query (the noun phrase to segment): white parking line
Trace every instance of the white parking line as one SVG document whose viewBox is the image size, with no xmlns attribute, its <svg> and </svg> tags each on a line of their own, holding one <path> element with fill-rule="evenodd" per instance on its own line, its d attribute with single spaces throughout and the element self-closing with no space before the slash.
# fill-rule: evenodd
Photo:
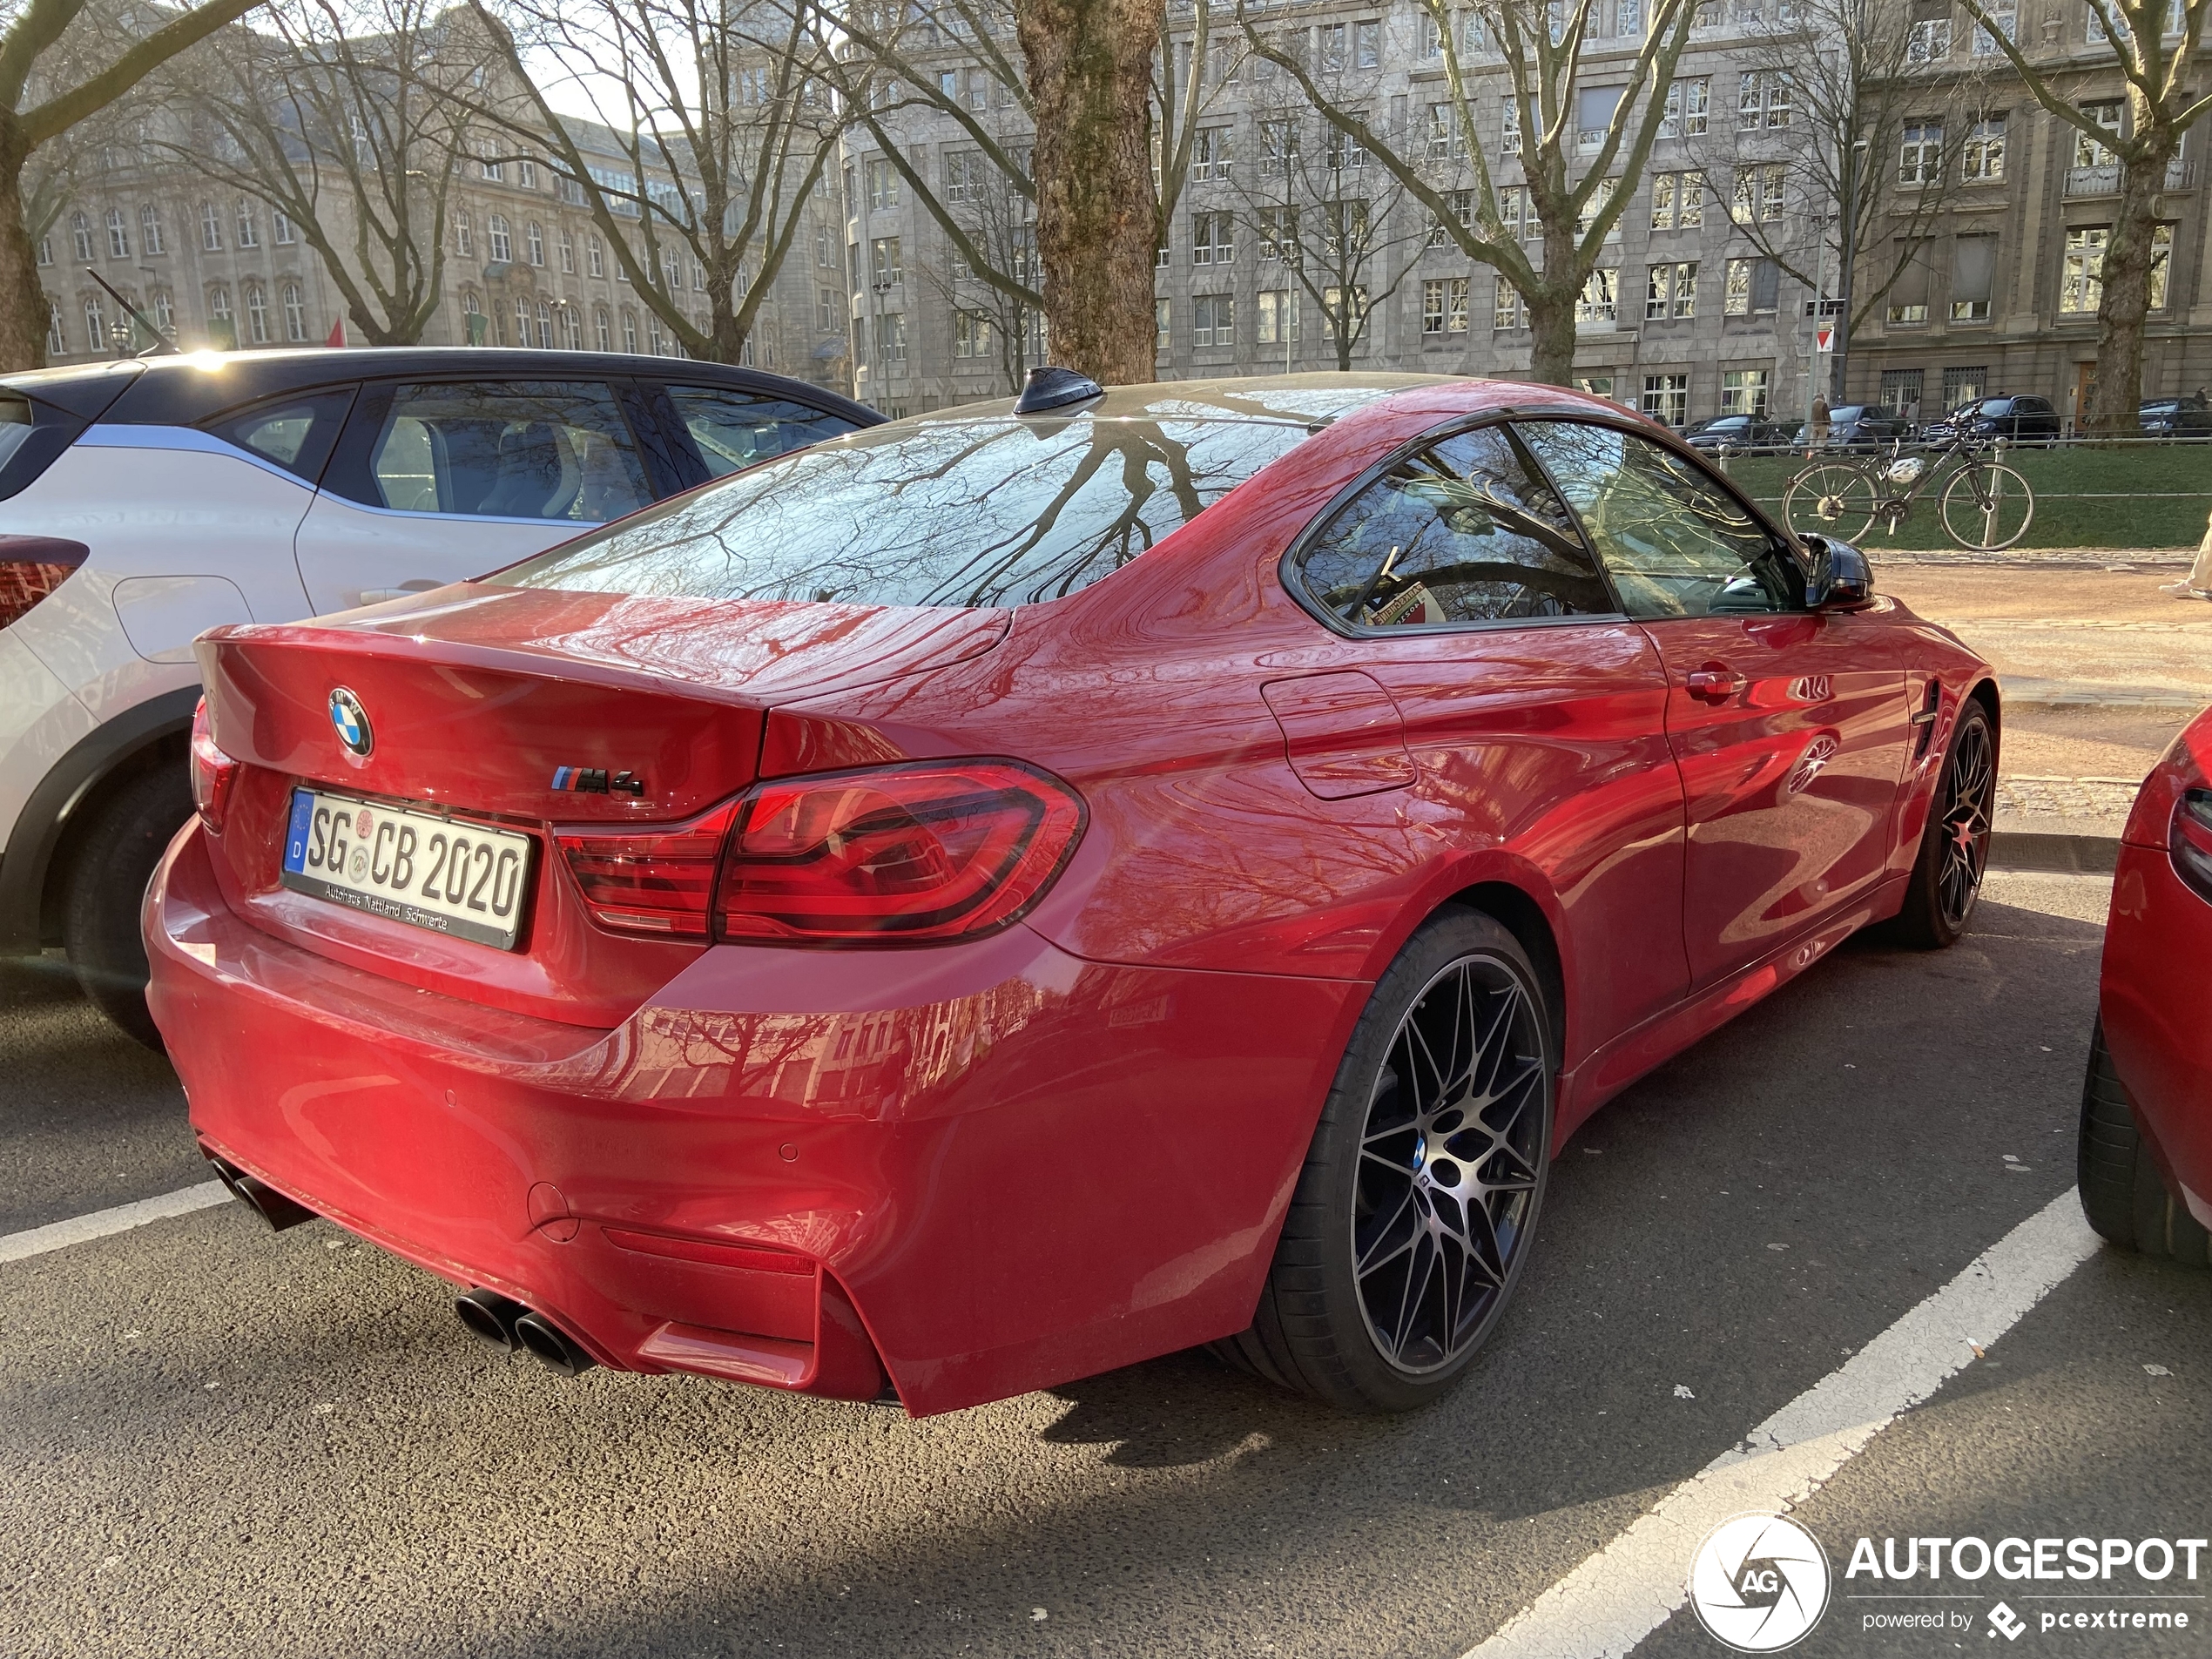
<svg viewBox="0 0 2212 1659">
<path fill-rule="evenodd" d="M 226 1202 L 228 1193 L 220 1181 L 212 1180 L 185 1189 L 0 1237 L 0 1264 L 9 1263 L 132 1229 L 160 1219 L 183 1215 Z"/>
<path fill-rule="evenodd" d="M 1743 1511 L 1784 1512 L 1803 1503 L 1892 1420 L 1932 1395 L 2100 1248 L 2070 1189 L 2011 1232 L 1834 1372 L 1758 1426 L 1738 1447 L 1717 1458 L 1465 1656 L 1477 1659 L 1621 1659 L 1685 1603 L 1691 1554 L 1714 1525 Z"/>
</svg>

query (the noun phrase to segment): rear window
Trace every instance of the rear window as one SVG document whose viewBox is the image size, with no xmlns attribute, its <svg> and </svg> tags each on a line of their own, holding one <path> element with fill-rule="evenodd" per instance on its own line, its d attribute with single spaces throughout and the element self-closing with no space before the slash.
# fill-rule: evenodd
<svg viewBox="0 0 2212 1659">
<path fill-rule="evenodd" d="M 1001 607 L 1059 597 L 1090 584 L 1148 550 L 1309 435 L 1306 424 L 1244 419 L 1082 418 L 1055 421 L 986 417 L 875 428 L 760 464 L 724 482 L 520 564 L 490 579 L 502 585 L 724 599 L 796 600 L 885 605 Z"/>
<path fill-rule="evenodd" d="M 0 499 L 10 498 L 30 485 L 61 455 L 90 422 L 10 387 L 0 386 Z"/>
</svg>

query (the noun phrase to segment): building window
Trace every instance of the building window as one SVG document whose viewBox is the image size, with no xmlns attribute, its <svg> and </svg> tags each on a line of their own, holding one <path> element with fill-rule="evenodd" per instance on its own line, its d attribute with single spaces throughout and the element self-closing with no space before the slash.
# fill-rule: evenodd
<svg viewBox="0 0 2212 1659">
<path fill-rule="evenodd" d="M 1446 305 L 1445 283 L 1442 280 L 1428 280 L 1422 283 L 1422 333 L 1426 335 L 1440 335 L 1444 333 Z"/>
<path fill-rule="evenodd" d="M 2109 132 L 2117 139 L 2122 133 L 2125 105 L 2121 100 L 2103 100 L 2081 104 L 2080 111 L 2096 126 Z M 2077 131 L 2075 134 L 2074 167 L 2078 169 L 2111 165 L 2116 159 L 2115 151 Z"/>
<path fill-rule="evenodd" d="M 1299 292 L 1287 289 L 1260 292 L 1258 295 L 1257 341 L 1258 344 L 1289 346 L 1300 339 Z"/>
<path fill-rule="evenodd" d="M 1687 421 L 1689 377 L 1687 373 L 1674 374 L 1648 374 L 1643 377 L 1641 406 L 1643 414 L 1669 427 L 1679 427 Z"/>
<path fill-rule="evenodd" d="M 638 352 L 637 319 L 635 312 L 625 309 L 622 314 L 623 350 L 627 354 L 635 354 Z"/>
<path fill-rule="evenodd" d="M 1356 68 L 1365 70 L 1374 69 L 1379 67 L 1381 26 L 1379 21 L 1367 20 L 1356 23 L 1354 26 L 1354 63 Z"/>
<path fill-rule="evenodd" d="M 166 290 L 157 290 L 151 297 L 152 316 L 158 330 L 165 335 L 173 332 L 174 320 L 173 300 Z"/>
<path fill-rule="evenodd" d="M 550 349 L 553 344 L 553 322 L 550 307 L 547 301 L 541 299 L 536 305 L 536 313 L 537 345 L 543 349 Z"/>
<path fill-rule="evenodd" d="M 1898 273 L 1888 294 L 1886 317 L 1892 325 L 1924 326 L 1930 319 L 1930 273 L 1927 258 L 1929 245 L 1925 241 L 1912 242 L 1908 247 L 1900 238 L 1901 256 L 1896 267 Z"/>
<path fill-rule="evenodd" d="M 1501 124 L 1501 153 L 1511 156 L 1522 154 L 1522 136 L 1518 98 L 1508 96 L 1502 100 Z"/>
<path fill-rule="evenodd" d="M 1230 264 L 1234 260 L 1234 221 L 1231 213 L 1222 212 L 1193 214 L 1191 218 L 1192 245 L 1190 263 L 1195 266 Z"/>
<path fill-rule="evenodd" d="M 1646 319 L 1652 320 L 1693 318 L 1695 314 L 1695 297 L 1698 265 L 1694 260 L 1654 264 L 1649 268 Z"/>
<path fill-rule="evenodd" d="M 896 170 L 889 159 L 876 157 L 865 163 L 868 206 L 872 212 L 895 207 L 900 200 L 900 179 Z"/>
<path fill-rule="evenodd" d="M 1587 234 L 1610 204 L 1620 182 L 1617 178 L 1604 178 L 1596 181 L 1576 219 L 1575 231 L 1578 238 Z M 1608 233 L 1608 238 L 1618 234 L 1617 218 Z"/>
<path fill-rule="evenodd" d="M 1501 330 L 1520 328 L 1527 327 L 1526 300 L 1507 278 L 1501 274 L 1496 280 L 1494 299 L 1494 328 Z"/>
<path fill-rule="evenodd" d="M 283 210 L 272 208 L 273 241 L 279 246 L 294 245 L 297 239 L 293 223 Z"/>
<path fill-rule="evenodd" d="M 1227 180 L 1231 175 L 1231 128 L 1225 125 L 1201 128 L 1194 134 L 1191 155 L 1190 177 L 1195 181 Z"/>
<path fill-rule="evenodd" d="M 536 221 L 526 224 L 525 244 L 528 260 L 532 266 L 543 267 L 544 264 L 544 242 L 541 226 Z"/>
<path fill-rule="evenodd" d="M 2148 274 L 2147 307 L 2154 311 L 2164 310 L 2167 305 L 2175 226 L 2171 224 L 2161 224 L 2154 226 L 2152 235 L 2152 257 Z"/>
<path fill-rule="evenodd" d="M 83 303 L 89 351 L 96 354 L 105 353 L 111 349 L 106 335 L 105 321 L 100 299 L 87 295 Z"/>
<path fill-rule="evenodd" d="M 1982 10 L 1995 24 L 2006 41 L 2017 44 L 2017 14 L 2018 0 L 1984 0 Z M 2000 55 L 2000 47 L 1990 30 L 1978 23 L 1973 31 L 1972 54 L 1976 57 L 1993 57 Z"/>
<path fill-rule="evenodd" d="M 258 221 L 254 203 L 249 199 L 241 199 L 238 204 L 236 215 L 237 231 L 237 246 L 241 249 L 248 249 L 259 246 Z"/>
<path fill-rule="evenodd" d="M 127 260 L 132 253 L 126 219 L 121 209 L 110 209 L 105 217 L 110 258 Z"/>
<path fill-rule="evenodd" d="M 610 320 L 608 310 L 604 306 L 594 308 L 594 335 L 597 349 L 603 353 L 612 351 Z"/>
<path fill-rule="evenodd" d="M 200 205 L 201 244 L 204 251 L 220 251 L 224 246 L 219 215 L 212 201 Z"/>
<path fill-rule="evenodd" d="M 76 257 L 79 263 L 91 261 L 95 256 L 89 219 L 82 212 L 72 213 L 71 225 Z"/>
<path fill-rule="evenodd" d="M 1970 125 L 1962 152 L 1962 177 L 1966 183 L 2001 183 L 2005 174 L 2006 117 L 1998 115 L 1986 117 Z"/>
<path fill-rule="evenodd" d="M 1986 366 L 1948 367 L 1943 370 L 1941 407 L 1947 410 L 1955 408 L 1970 401 L 1978 401 L 1987 395 L 1988 377 Z"/>
<path fill-rule="evenodd" d="M 495 264 L 511 263 L 512 253 L 511 237 L 509 224 L 502 215 L 493 213 L 488 219 L 489 259 Z"/>
<path fill-rule="evenodd" d="M 525 156 L 518 161 L 518 181 L 521 187 L 527 189 L 536 189 L 537 185 L 536 165 L 534 159 Z"/>
<path fill-rule="evenodd" d="M 991 322 L 988 315 L 961 310 L 954 314 L 954 356 L 961 359 L 975 359 L 988 357 L 991 351 Z"/>
<path fill-rule="evenodd" d="M 1194 348 L 1227 348 L 1235 346 L 1234 297 L 1228 294 L 1200 294 L 1193 297 L 1192 344 Z"/>
<path fill-rule="evenodd" d="M 473 232 L 470 216 L 465 209 L 456 211 L 454 220 L 456 252 L 459 257 L 465 259 L 472 258 Z"/>
<path fill-rule="evenodd" d="M 1952 27 L 1948 14 L 1949 0 L 1914 0 L 1915 13 L 1934 11 L 1940 15 L 1915 17 L 1907 40 L 1907 62 L 1913 64 L 1939 63 L 1951 55 Z"/>
<path fill-rule="evenodd" d="M 1425 335 L 1466 334 L 1469 329 L 1469 278 L 1457 277 L 1426 280 L 1423 283 L 1423 332 Z"/>
<path fill-rule="evenodd" d="M 1155 314 L 1156 333 L 1156 353 L 1166 354 L 1171 347 L 1171 302 L 1167 298 L 1156 299 Z"/>
<path fill-rule="evenodd" d="M 1588 395 L 1611 400 L 1614 395 L 1615 377 L 1609 374 L 1602 375 L 1578 375 L 1574 377 L 1574 385 L 1575 389 Z"/>
<path fill-rule="evenodd" d="M 1765 368 L 1724 370 L 1722 378 L 1721 413 L 1724 415 L 1741 414 L 1764 419 L 1768 413 L 1771 369 Z"/>
<path fill-rule="evenodd" d="M 2059 308 L 2061 314 L 2095 314 L 2101 301 L 2101 264 L 2109 239 L 2109 227 L 2097 226 L 2072 230 L 2066 233 Z"/>
<path fill-rule="evenodd" d="M 1323 73 L 1341 73 L 1346 66 L 1348 26 L 1342 23 L 1320 24 L 1318 30 L 1319 40 L 1318 67 Z"/>
<path fill-rule="evenodd" d="M 586 246 L 587 274 L 593 278 L 604 278 L 604 246 L 597 235 L 588 236 Z"/>
<path fill-rule="evenodd" d="M 1671 138 L 1704 135 L 1709 130 L 1710 94 L 1710 77 L 1698 77 L 1676 79 L 1670 83 L 1657 137 Z"/>
<path fill-rule="evenodd" d="M 36 263 L 41 266 L 48 266 L 54 263 L 51 235 L 40 238 L 37 245 Z"/>
<path fill-rule="evenodd" d="M 47 353 L 51 357 L 64 354 L 68 349 L 60 307 L 50 297 L 48 300 L 49 327 L 46 345 Z"/>
<path fill-rule="evenodd" d="M 1599 267 L 1592 270 L 1577 300 L 1576 320 L 1584 323 L 1614 322 L 1617 320 L 1618 270 L 1611 267 Z"/>
<path fill-rule="evenodd" d="M 876 358 L 879 362 L 904 363 L 907 353 L 904 314 L 900 312 L 882 312 L 876 316 Z"/>
<path fill-rule="evenodd" d="M 1940 181 L 1943 128 L 1939 123 L 1918 122 L 1905 125 L 1899 152 L 1898 184 L 1909 186 L 1923 186 Z"/>
<path fill-rule="evenodd" d="M 1792 87 L 1787 74 L 1774 71 L 1750 71 L 1741 74 L 1737 126 L 1740 132 L 1790 127 L 1792 113 Z"/>
<path fill-rule="evenodd" d="M 248 283 L 245 288 L 245 301 L 247 316 L 249 341 L 255 344 L 267 343 L 268 338 L 267 307 L 264 291 L 259 283 Z"/>
<path fill-rule="evenodd" d="M 879 288 L 904 281 L 900 237 L 873 238 L 870 245 L 870 267 L 872 285 Z"/>
<path fill-rule="evenodd" d="M 166 253 L 159 212 L 154 205 L 147 204 L 140 209 L 141 245 L 146 256 L 158 257 Z"/>
<path fill-rule="evenodd" d="M 306 320 L 300 289 L 296 283 L 286 282 L 280 292 L 285 319 L 286 337 L 288 341 L 298 342 L 307 340 Z"/>
<path fill-rule="evenodd" d="M 1365 169 L 1366 152 L 1355 139 L 1332 126 L 1325 133 L 1324 165 L 1331 173 L 1357 172 Z"/>
<path fill-rule="evenodd" d="M 1883 370 L 1880 381 L 1880 400 L 1882 406 L 1893 414 L 1910 418 L 1916 416 L 1922 397 L 1923 374 L 1919 368 L 1897 370 Z"/>
<path fill-rule="evenodd" d="M 565 348 L 573 351 L 582 350 L 583 343 L 582 321 L 580 309 L 571 302 L 563 301 L 560 312 Z"/>
<path fill-rule="evenodd" d="M 1433 63 L 1442 56 L 1443 34 L 1435 17 L 1425 10 L 1417 9 L 1417 30 L 1416 50 L 1417 60 L 1423 63 Z"/>
<path fill-rule="evenodd" d="M 1460 157 L 1465 153 L 1465 134 L 1457 103 L 1446 101 L 1428 105 L 1426 150 L 1426 159 L 1440 160 Z"/>
<path fill-rule="evenodd" d="M 210 334 L 217 345 L 224 348 L 235 348 L 237 342 L 231 299 L 226 287 L 219 286 L 210 291 L 208 303 Z"/>
<path fill-rule="evenodd" d="M 828 333 L 840 327 L 841 307 L 837 291 L 821 287 L 818 292 L 818 310 L 817 325 L 818 332 Z"/>
<path fill-rule="evenodd" d="M 561 272 L 565 274 L 575 274 L 576 269 L 574 237 L 571 231 L 564 228 L 559 233 L 559 260 Z"/>
<path fill-rule="evenodd" d="M 1258 208 L 1256 218 L 1258 244 L 1257 257 L 1264 261 L 1287 260 L 1296 265 L 1300 253 L 1298 208 L 1292 206 Z"/>
<path fill-rule="evenodd" d="M 1986 321 L 1990 320 L 1998 238 L 1989 235 L 1959 236 L 1954 241 L 1954 266 L 1950 314 L 1952 321 Z M 1955 406 L 1946 398 L 1946 408 Z"/>
</svg>

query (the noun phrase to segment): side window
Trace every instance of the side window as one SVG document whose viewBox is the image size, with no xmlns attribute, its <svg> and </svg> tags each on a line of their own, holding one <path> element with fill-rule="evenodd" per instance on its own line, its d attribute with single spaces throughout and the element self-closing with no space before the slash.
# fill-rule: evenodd
<svg viewBox="0 0 2212 1659">
<path fill-rule="evenodd" d="M 1424 448 L 1361 491 L 1302 552 L 1294 574 L 1314 603 L 1356 627 L 1442 625 L 1615 612 L 1613 601 L 1565 510 L 1547 484 L 1529 471 L 1503 427 L 1489 427 L 1454 435 Z"/>
<path fill-rule="evenodd" d="M 599 523 L 634 511 L 654 499 L 632 435 L 609 387 L 597 382 L 519 381 L 400 385 L 389 395 L 369 442 L 365 475 L 341 487 L 371 505 L 418 512 Z"/>
<path fill-rule="evenodd" d="M 298 476 L 312 486 L 318 482 L 341 427 L 354 400 L 355 388 L 351 387 L 291 395 L 204 424 L 203 429 Z"/>
<path fill-rule="evenodd" d="M 712 387 L 671 385 L 665 389 L 711 476 L 720 477 L 766 459 L 853 429 L 851 421 L 794 402 Z"/>
<path fill-rule="evenodd" d="M 1803 609 L 1803 578 L 1792 559 L 1728 491 L 1696 465 L 1660 446 L 1616 428 L 1566 421 L 1525 423 L 1517 428 L 1575 510 L 1629 617 L 1658 619 L 1722 613 L 1784 611 Z"/>
</svg>

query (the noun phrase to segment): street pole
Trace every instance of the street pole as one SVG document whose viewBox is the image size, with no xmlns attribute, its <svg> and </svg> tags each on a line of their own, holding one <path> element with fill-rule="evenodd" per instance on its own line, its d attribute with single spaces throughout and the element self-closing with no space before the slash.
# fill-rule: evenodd
<svg viewBox="0 0 2212 1659">
<path fill-rule="evenodd" d="M 1818 226 L 1811 329 L 1809 343 L 1809 356 L 1805 381 L 1805 437 L 1809 445 L 1812 437 L 1813 406 L 1818 396 L 1817 379 L 1819 368 L 1819 333 L 1824 310 L 1825 253 L 1825 225 Z"/>
<path fill-rule="evenodd" d="M 1292 172 L 1295 139 L 1286 126 L 1285 147 L 1285 187 L 1284 211 L 1278 223 L 1278 255 L 1283 266 L 1285 286 L 1277 323 L 1283 337 L 1285 374 L 1293 373 L 1292 353 L 1293 329 L 1292 319 L 1295 314 L 1297 280 L 1291 266 L 1290 251 L 1284 247 L 1281 238 L 1285 226 L 1283 221 L 1290 217 L 1293 185 Z"/>
<path fill-rule="evenodd" d="M 1845 379 L 1856 255 L 1856 195 L 1861 152 L 1869 150 L 1869 140 L 1853 140 L 1846 152 L 1844 200 L 1840 206 L 1843 215 L 1842 267 L 1839 275 L 1839 303 L 1831 371 L 1831 408 L 1845 400 Z"/>
</svg>

